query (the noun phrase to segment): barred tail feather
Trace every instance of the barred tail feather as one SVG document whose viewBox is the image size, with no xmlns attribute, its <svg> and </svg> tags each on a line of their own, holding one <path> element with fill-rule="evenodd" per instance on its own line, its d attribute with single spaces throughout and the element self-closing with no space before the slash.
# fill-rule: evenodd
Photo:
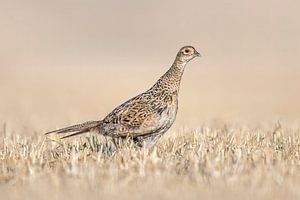
<svg viewBox="0 0 300 200">
<path fill-rule="evenodd" d="M 91 129 L 95 128 L 95 127 L 100 125 L 103 122 L 101 121 L 88 121 L 83 123 L 71 126 L 60 129 L 59 129 L 45 133 L 45 135 L 51 134 L 52 133 L 59 134 L 68 133 L 72 133 L 72 134 L 62 137 L 62 139 L 65 138 L 81 134 L 87 132 L 91 131 Z"/>
</svg>

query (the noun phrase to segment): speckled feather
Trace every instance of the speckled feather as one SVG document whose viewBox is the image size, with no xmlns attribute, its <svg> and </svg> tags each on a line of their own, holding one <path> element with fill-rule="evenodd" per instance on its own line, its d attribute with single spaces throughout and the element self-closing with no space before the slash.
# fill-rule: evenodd
<svg viewBox="0 0 300 200">
<path fill-rule="evenodd" d="M 171 127 L 175 120 L 178 109 L 178 96 L 181 80 L 186 64 L 195 57 L 200 55 L 195 49 L 194 47 L 186 46 L 180 49 L 172 66 L 150 89 L 145 92 L 130 99 L 116 108 L 102 120 L 98 121 L 91 121 L 57 130 L 46 133 L 46 134 L 53 133 L 61 134 L 64 133 L 73 133 L 62 138 L 64 138 L 80 134 L 91 131 L 94 131 L 105 136 L 109 136 L 114 138 L 123 137 L 132 137 L 139 143 L 145 141 L 151 143 L 151 146 Z"/>
</svg>

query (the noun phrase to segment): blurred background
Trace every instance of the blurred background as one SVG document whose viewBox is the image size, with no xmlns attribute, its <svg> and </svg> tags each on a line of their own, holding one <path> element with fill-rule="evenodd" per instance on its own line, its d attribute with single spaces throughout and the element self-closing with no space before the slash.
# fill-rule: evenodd
<svg viewBox="0 0 300 200">
<path fill-rule="evenodd" d="M 42 132 L 55 128 L 87 120 L 100 119 L 125 100 L 149 88 L 171 65 L 179 48 L 185 45 L 193 45 L 202 55 L 202 59 L 195 59 L 187 66 L 181 87 L 178 118 L 172 130 L 177 130 L 183 127 L 194 128 L 208 124 L 240 123 L 246 125 L 257 126 L 278 121 L 299 127 L 300 121 L 300 61 L 300 33 L 299 12 L 300 2 L 295 0 L 280 1 L 276 0 L 242 0 L 204 1 L 194 0 L 180 1 L 176 0 L 150 1 L 125 0 L 121 1 L 83 0 L 22 1 L 12 0 L 8 1 L 0 0 L 0 122 L 13 132 L 24 133 Z"/>
</svg>

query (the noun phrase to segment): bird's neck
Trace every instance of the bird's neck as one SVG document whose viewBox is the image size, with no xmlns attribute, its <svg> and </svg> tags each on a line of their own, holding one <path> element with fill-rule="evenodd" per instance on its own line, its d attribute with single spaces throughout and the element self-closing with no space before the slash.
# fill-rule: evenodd
<svg viewBox="0 0 300 200">
<path fill-rule="evenodd" d="M 166 78 L 173 82 L 178 84 L 178 88 L 180 83 L 180 82 L 187 63 L 188 62 L 183 62 L 177 59 L 175 59 L 175 60 L 171 67 L 163 76 L 166 76 Z"/>
<path fill-rule="evenodd" d="M 181 77 L 184 71 L 185 67 L 187 63 L 187 61 L 182 61 L 179 59 L 177 57 L 169 70 L 170 72 L 170 70 L 172 71 Z"/>
<path fill-rule="evenodd" d="M 154 86 L 155 87 L 163 89 L 168 91 L 172 93 L 174 92 L 178 93 L 182 76 L 187 62 L 183 62 L 176 58 L 170 69 L 160 78 Z"/>
</svg>

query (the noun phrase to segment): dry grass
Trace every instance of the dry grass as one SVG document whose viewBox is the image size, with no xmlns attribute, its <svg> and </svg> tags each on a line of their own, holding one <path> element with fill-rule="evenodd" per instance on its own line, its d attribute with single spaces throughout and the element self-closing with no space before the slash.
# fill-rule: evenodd
<svg viewBox="0 0 300 200">
<path fill-rule="evenodd" d="M 166 137 L 152 150 L 135 148 L 130 141 L 117 151 L 110 141 L 106 142 L 103 138 L 94 136 L 77 138 L 72 140 L 61 141 L 54 138 L 46 138 L 40 135 L 28 136 L 15 135 L 9 136 L 4 132 L 0 133 L 6 135 L 2 138 L 0 154 L 1 163 L 0 167 L 0 190 L 7 198 L 26 199 L 48 199 L 50 194 L 52 200 L 65 197 L 75 199 L 92 198 L 141 199 L 165 198 L 180 199 L 184 198 L 195 199 L 203 198 L 214 199 L 258 199 L 298 199 L 300 195 L 299 189 L 300 183 L 300 131 L 281 127 L 279 123 L 269 130 L 249 130 L 245 128 L 231 127 L 215 128 L 205 127 L 192 131 L 182 132 L 173 137 Z"/>
</svg>

